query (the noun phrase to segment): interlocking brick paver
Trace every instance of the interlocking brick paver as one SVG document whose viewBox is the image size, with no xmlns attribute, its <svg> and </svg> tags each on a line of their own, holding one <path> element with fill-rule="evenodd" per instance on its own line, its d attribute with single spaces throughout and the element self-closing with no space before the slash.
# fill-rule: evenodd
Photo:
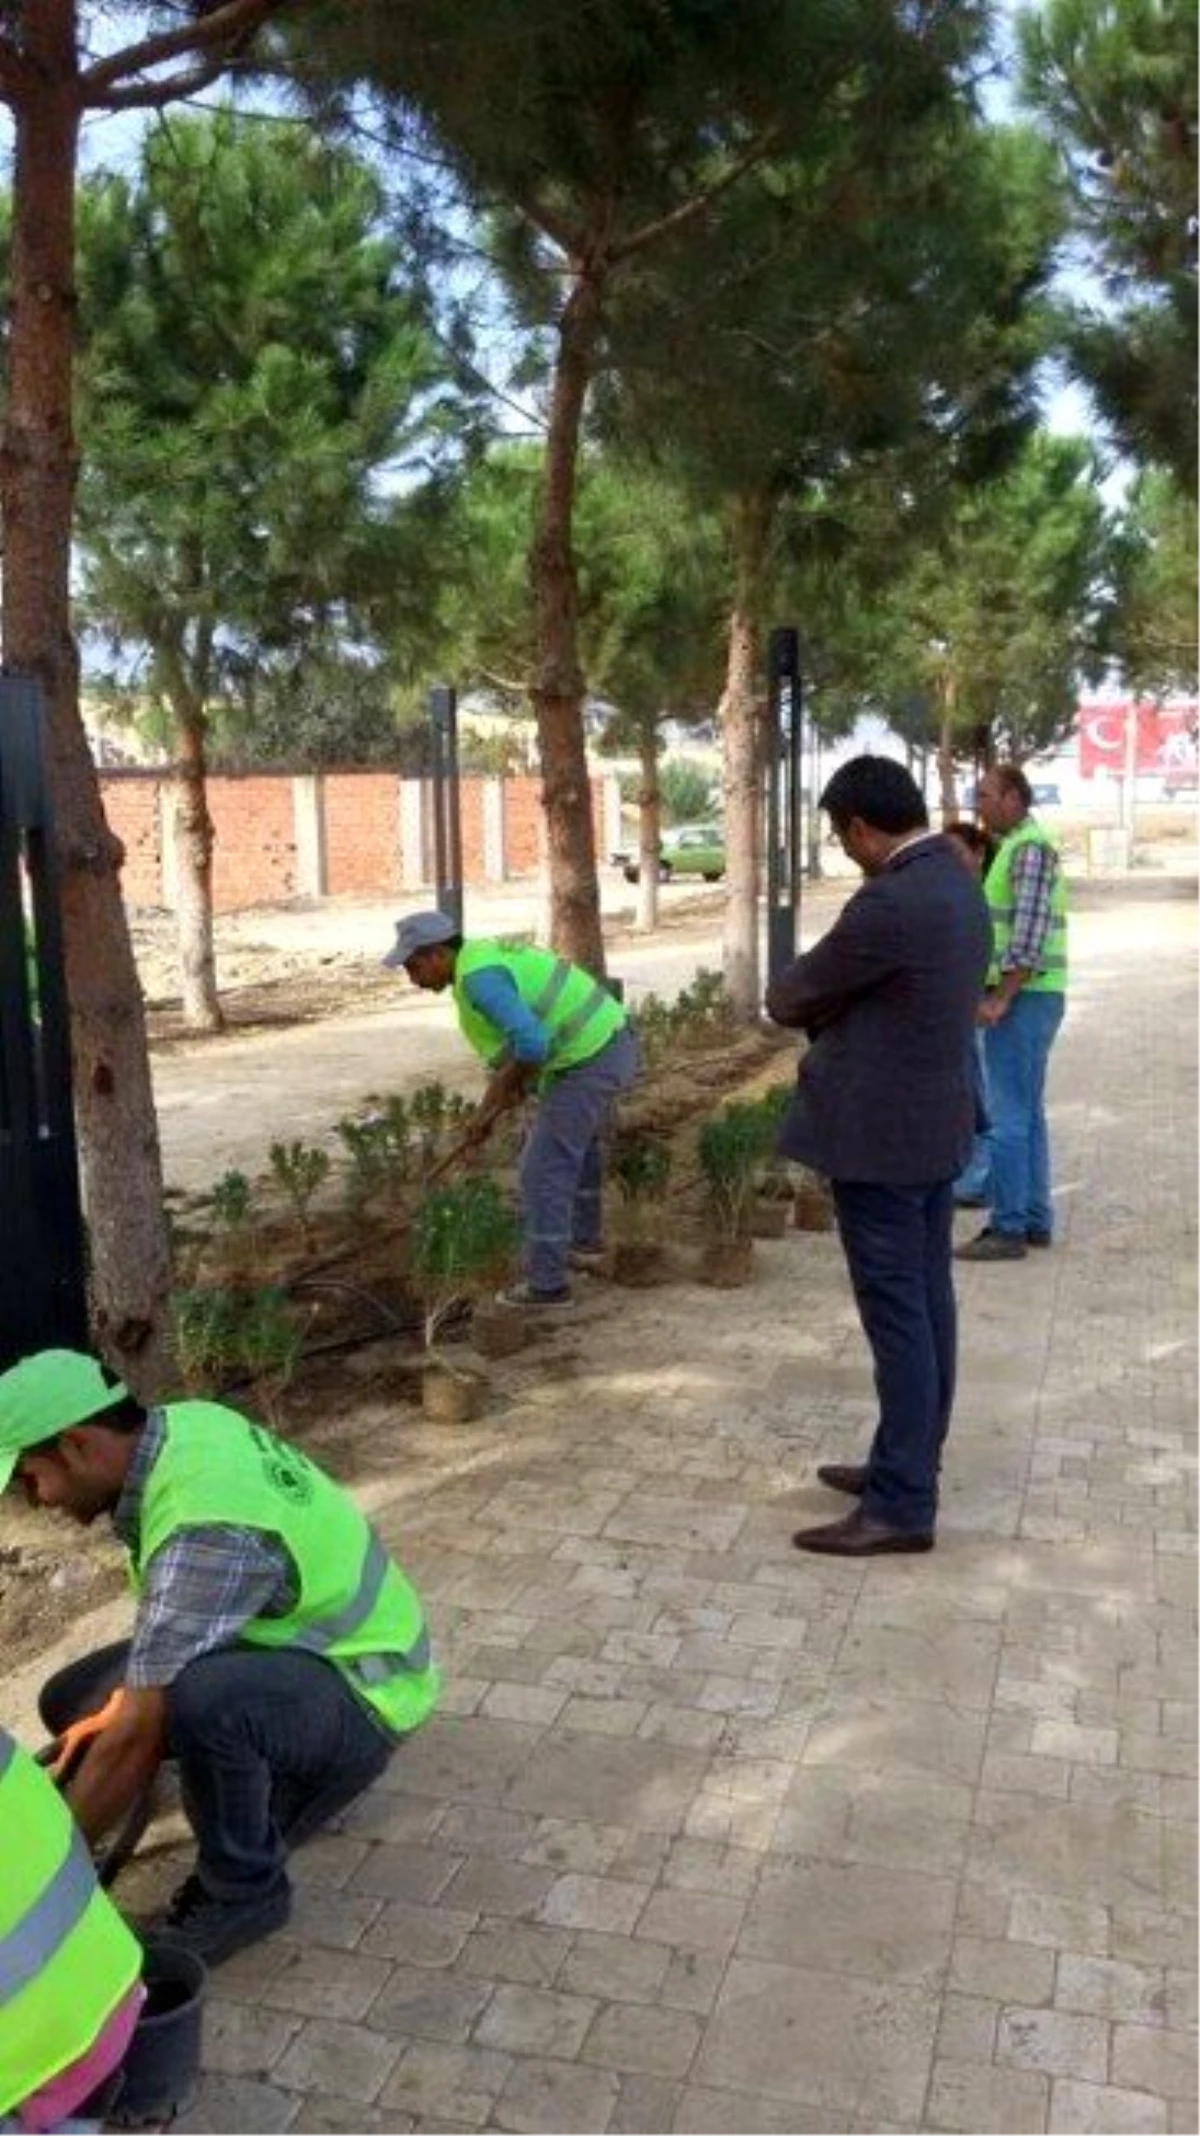
<svg viewBox="0 0 1200 2136">
<path fill-rule="evenodd" d="M 566 2136 L 566 2132 L 602 2130 L 609 2126 L 620 2088 L 616 2074 L 527 2056 L 518 2061 L 493 2110 L 492 2120 L 495 2128 L 536 2136 L 536 2132 L 547 2132 L 547 2136 Z"/>
<path fill-rule="evenodd" d="M 180 2130 L 429 2131 L 949 2131 L 1195 2131 L 1195 1247 L 1194 906 L 1149 884 L 1082 889 L 1072 945 L 1073 1001 L 1049 1076 L 1060 1226 L 1053 1250 L 1012 1268 L 960 1270 L 961 1371 L 936 1553 L 863 1565 L 804 1558 L 789 1546 L 794 1527 L 832 1512 L 815 1464 L 862 1456 L 874 1421 L 871 1376 L 836 1238 L 795 1233 L 759 1248 L 754 1283 L 729 1297 L 680 1279 L 648 1294 L 591 1285 L 578 1316 L 496 1371 L 496 1404 L 466 1436 L 435 1431 L 366 1398 L 316 1428 L 315 1449 L 349 1447 L 374 1495 L 371 1512 L 426 1596 L 448 1690 L 442 1709 L 297 1865 L 295 1908 L 286 1933 L 236 1958 L 214 1978 L 201 2092 Z M 148 1856 L 123 1890 L 150 1901 L 159 1869 Z"/>
<path fill-rule="evenodd" d="M 1112 2136 L 1140 2136 L 1140 2132 L 1163 2131 L 1169 2127 L 1167 2103 L 1162 2099 L 1147 2093 L 1089 2084 L 1069 2079 L 1056 2079 L 1052 2085 L 1050 2126 L 1054 2129 L 1081 2132 L 1081 2136 L 1102 2136 L 1102 2132 L 1112 2132 Z"/>
</svg>

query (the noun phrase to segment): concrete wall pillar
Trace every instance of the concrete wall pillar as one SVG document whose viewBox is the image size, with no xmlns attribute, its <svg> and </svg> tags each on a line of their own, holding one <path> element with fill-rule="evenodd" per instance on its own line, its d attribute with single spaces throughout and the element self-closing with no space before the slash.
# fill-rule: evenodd
<svg viewBox="0 0 1200 2136">
<path fill-rule="evenodd" d="M 403 888 L 418 888 L 429 882 L 431 877 L 427 853 L 426 805 L 426 782 L 416 778 L 405 778 L 400 783 L 400 878 Z"/>
<path fill-rule="evenodd" d="M 317 898 L 327 895 L 328 883 L 324 777 L 319 774 L 293 776 L 292 795 L 294 826 L 296 891 L 298 895 Z"/>
<path fill-rule="evenodd" d="M 489 777 L 484 780 L 482 793 L 483 813 L 483 845 L 484 877 L 487 882 L 504 882 L 508 876 L 506 840 L 505 780 L 501 777 Z"/>
<path fill-rule="evenodd" d="M 157 797 L 159 848 L 163 905 L 170 911 L 178 911 L 179 868 L 175 829 L 175 800 L 172 782 L 165 778 L 159 782 Z"/>
</svg>

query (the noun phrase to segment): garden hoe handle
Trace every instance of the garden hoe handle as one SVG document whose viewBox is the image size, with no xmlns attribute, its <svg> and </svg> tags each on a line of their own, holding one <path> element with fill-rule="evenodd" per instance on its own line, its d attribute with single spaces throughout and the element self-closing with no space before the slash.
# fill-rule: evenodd
<svg viewBox="0 0 1200 2136">
<path fill-rule="evenodd" d="M 431 1167 L 426 1175 L 426 1184 L 433 1184 L 445 1176 L 478 1147 L 478 1136 L 471 1135 L 462 1138 L 455 1144 Z"/>
</svg>

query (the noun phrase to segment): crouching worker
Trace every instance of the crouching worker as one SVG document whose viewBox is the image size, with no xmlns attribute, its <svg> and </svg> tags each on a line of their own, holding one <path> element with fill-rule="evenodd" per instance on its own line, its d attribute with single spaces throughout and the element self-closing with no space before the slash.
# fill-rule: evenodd
<svg viewBox="0 0 1200 2136">
<path fill-rule="evenodd" d="M 50 1777 L 0 1726 L 0 2130 L 47 2132 L 71 2121 L 119 2069 L 133 2037 L 143 1999 L 141 1946 L 98 1884 L 89 1851 Z"/>
<path fill-rule="evenodd" d="M 189 1399 L 145 1412 L 100 1363 L 78 1352 L 48 1349 L 0 1373 L 0 1490 L 14 1472 L 32 1503 L 63 1511 L 85 1526 L 107 1513 L 127 1551 L 137 1607 L 132 1637 L 63 1670 L 42 1689 L 42 1718 L 54 1736 L 98 1708 L 104 1711 L 65 1790 L 84 1837 L 95 1844 L 127 1815 L 165 1756 L 178 1762 L 183 1804 L 197 1841 L 197 1864 L 156 1927 L 212 1965 L 284 1924 L 290 1911 L 287 1852 L 349 1803 L 384 1770 L 399 1740 L 428 1717 L 439 1688 L 419 1599 L 352 1498 L 297 1449 L 220 1404 Z"/>
<path fill-rule="evenodd" d="M 542 948 L 510 948 L 491 940 L 461 938 L 444 914 L 423 911 L 397 922 L 395 945 L 382 961 L 390 968 L 403 968 L 417 988 L 438 993 L 451 988 L 463 1037 L 488 1065 L 491 1074 L 473 1121 L 473 1140 L 482 1144 L 500 1116 L 536 1089 L 538 1102 L 520 1170 L 524 1281 L 501 1297 L 510 1304 L 552 1308 L 571 1304 L 570 1267 L 594 1269 L 602 1262 L 602 1133 L 617 1097 L 635 1081 L 640 1051 L 623 1007 L 591 973 Z"/>
</svg>

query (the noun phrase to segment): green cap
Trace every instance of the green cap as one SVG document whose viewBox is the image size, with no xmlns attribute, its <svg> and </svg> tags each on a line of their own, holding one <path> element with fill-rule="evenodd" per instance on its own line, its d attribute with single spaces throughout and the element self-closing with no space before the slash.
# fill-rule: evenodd
<svg viewBox="0 0 1200 2136">
<path fill-rule="evenodd" d="M 84 1422 L 125 1399 L 128 1391 L 122 1383 L 109 1381 L 98 1361 L 82 1352 L 50 1348 L 25 1358 L 0 1375 L 0 1493 L 7 1487 L 20 1453 L 56 1437 L 62 1430 Z"/>
</svg>

